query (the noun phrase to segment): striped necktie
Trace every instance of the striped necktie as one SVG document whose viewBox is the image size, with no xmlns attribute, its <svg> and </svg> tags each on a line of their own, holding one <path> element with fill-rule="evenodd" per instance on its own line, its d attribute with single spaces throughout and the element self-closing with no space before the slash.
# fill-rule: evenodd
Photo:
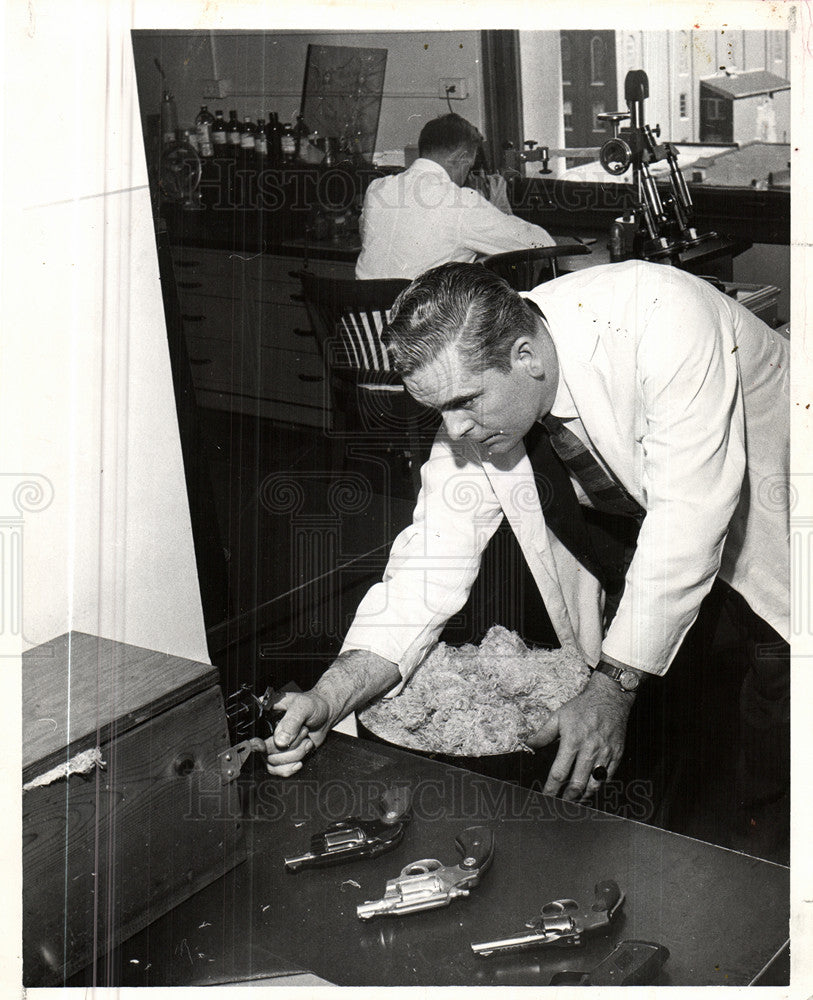
<svg viewBox="0 0 813 1000">
<path fill-rule="evenodd" d="M 627 491 L 607 474 L 581 439 L 567 427 L 560 418 L 549 413 L 541 422 L 548 432 L 553 449 L 579 484 L 594 507 L 598 510 L 642 519 L 646 512 Z"/>
<path fill-rule="evenodd" d="M 532 467 L 546 525 L 578 562 L 592 573 L 606 589 L 608 582 L 607 574 L 593 545 L 590 533 L 584 517 L 584 509 L 579 502 L 567 469 L 552 447 L 550 436 L 539 423 L 535 423 L 525 436 L 524 442 Z"/>
</svg>

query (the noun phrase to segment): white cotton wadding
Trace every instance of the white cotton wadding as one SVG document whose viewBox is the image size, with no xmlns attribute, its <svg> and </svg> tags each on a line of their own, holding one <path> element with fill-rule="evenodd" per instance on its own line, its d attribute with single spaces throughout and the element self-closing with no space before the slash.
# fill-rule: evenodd
<svg viewBox="0 0 813 1000">
<path fill-rule="evenodd" d="M 97 747 L 82 752 L 65 762 L 24 784 L 23 791 L 27 791 L 37 787 L 45 786 L 74 774 L 89 774 L 96 766 L 103 768 L 107 765 L 102 758 L 101 749 Z"/>
<path fill-rule="evenodd" d="M 376 735 L 399 746 L 437 753 L 478 756 L 528 750 L 526 739 L 540 730 L 555 709 L 582 691 L 591 673 L 575 648 L 530 649 L 516 633 L 495 624 L 477 647 L 470 643 L 456 648 L 441 641 L 430 653 L 396 697 L 375 700 L 358 714 L 360 722 Z"/>
</svg>

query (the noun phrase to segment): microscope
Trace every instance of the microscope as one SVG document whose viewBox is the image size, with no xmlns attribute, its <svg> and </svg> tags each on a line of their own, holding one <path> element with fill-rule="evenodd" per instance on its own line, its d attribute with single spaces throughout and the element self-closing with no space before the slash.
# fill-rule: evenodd
<svg viewBox="0 0 813 1000">
<path fill-rule="evenodd" d="M 632 167 L 631 203 L 621 218 L 615 220 L 610 227 L 609 249 L 612 261 L 633 258 L 682 265 L 686 259 L 705 256 L 706 252 L 716 254 L 727 241 L 713 232 L 699 234 L 692 224 L 693 204 L 685 179 L 679 169 L 676 149 L 670 142 L 660 142 L 660 126 L 651 127 L 645 122 L 644 103 L 649 95 L 648 76 L 643 70 L 631 70 L 625 77 L 625 98 L 628 110 L 602 113 L 596 117 L 611 124 L 614 135 L 600 147 L 551 149 L 529 140 L 526 152 L 506 151 L 506 167 L 517 169 L 521 162 L 542 161 L 542 174 L 549 173 L 548 163 L 551 155 L 580 159 L 598 159 L 603 169 L 612 176 L 622 176 Z M 668 168 L 669 192 L 661 193 L 651 173 L 651 164 L 665 162 Z"/>
</svg>

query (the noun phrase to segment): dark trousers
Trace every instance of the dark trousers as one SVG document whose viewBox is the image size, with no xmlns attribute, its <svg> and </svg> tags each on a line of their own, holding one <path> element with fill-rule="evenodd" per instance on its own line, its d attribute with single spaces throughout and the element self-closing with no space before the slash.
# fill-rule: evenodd
<svg viewBox="0 0 813 1000">
<path fill-rule="evenodd" d="M 731 846 L 738 850 L 784 863 L 789 861 L 790 803 L 790 647 L 766 622 L 755 615 L 740 598 L 740 627 L 746 629 L 747 669 L 739 694 L 739 740 L 735 786 L 735 804 Z"/>
</svg>

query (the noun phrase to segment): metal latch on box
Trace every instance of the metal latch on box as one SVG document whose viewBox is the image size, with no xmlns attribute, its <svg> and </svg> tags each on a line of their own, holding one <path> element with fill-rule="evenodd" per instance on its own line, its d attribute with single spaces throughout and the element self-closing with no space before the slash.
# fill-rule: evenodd
<svg viewBox="0 0 813 1000">
<path fill-rule="evenodd" d="M 233 781 L 238 777 L 245 762 L 251 753 L 255 751 L 262 753 L 266 753 L 266 744 L 264 740 L 256 737 L 251 739 L 242 741 L 222 752 L 218 756 L 222 783 L 227 784 Z"/>
</svg>

